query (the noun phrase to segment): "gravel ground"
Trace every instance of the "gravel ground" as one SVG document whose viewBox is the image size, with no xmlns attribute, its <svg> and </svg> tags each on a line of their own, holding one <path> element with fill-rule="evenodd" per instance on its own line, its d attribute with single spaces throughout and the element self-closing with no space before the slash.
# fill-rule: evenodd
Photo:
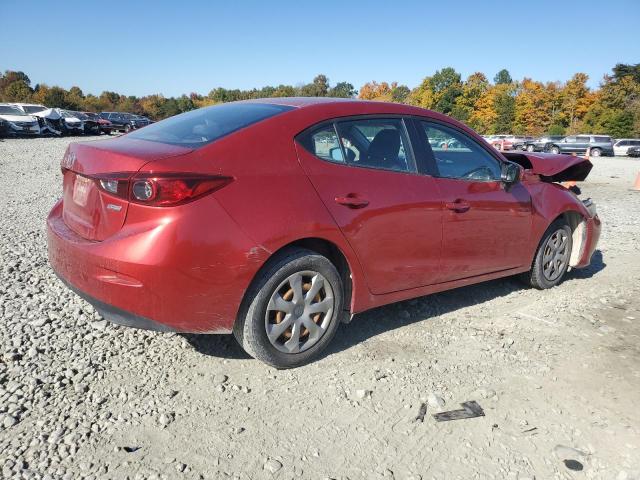
<svg viewBox="0 0 640 480">
<path fill-rule="evenodd" d="M 111 325 L 60 283 L 47 264 L 45 222 L 47 213 L 62 191 L 58 163 L 70 139 L 0 140 L 0 316 L 0 476 L 7 478 L 187 478 L 288 479 L 292 478 L 387 479 L 640 479 L 640 260 L 640 192 L 629 191 L 640 165 L 638 159 L 598 158 L 591 176 L 583 185 L 583 195 L 594 198 L 604 223 L 600 246 L 589 269 L 571 272 L 562 286 L 543 292 L 523 288 L 515 279 L 495 281 L 381 308 L 357 316 L 351 324 L 342 326 L 325 357 L 309 366 L 280 372 L 247 357 L 230 336 L 203 336 L 151 333 Z M 453 409 L 466 400 L 477 400 L 487 416 L 437 424 L 431 414 Z"/>
</svg>

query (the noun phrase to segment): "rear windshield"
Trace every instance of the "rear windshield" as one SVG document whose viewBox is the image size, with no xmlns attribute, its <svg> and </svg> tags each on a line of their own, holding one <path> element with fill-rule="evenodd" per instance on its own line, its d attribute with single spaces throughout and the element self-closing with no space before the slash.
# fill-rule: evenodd
<svg viewBox="0 0 640 480">
<path fill-rule="evenodd" d="M 129 137 L 145 140 L 196 148 L 212 142 L 235 131 L 293 108 L 288 106 L 252 103 L 228 103 L 224 104 L 208 107 L 184 113 L 147 126 L 130 134 Z"/>
</svg>

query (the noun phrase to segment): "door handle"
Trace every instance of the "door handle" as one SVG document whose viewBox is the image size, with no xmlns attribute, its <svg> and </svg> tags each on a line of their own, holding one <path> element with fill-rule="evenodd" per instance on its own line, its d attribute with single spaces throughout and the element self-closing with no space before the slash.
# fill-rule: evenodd
<svg viewBox="0 0 640 480">
<path fill-rule="evenodd" d="M 465 201 L 458 199 L 453 202 L 449 202 L 445 203 L 446 208 L 453 211 L 457 213 L 462 213 L 467 212 L 470 208 L 470 204 Z"/>
<path fill-rule="evenodd" d="M 335 199 L 336 203 L 354 209 L 358 209 L 363 208 L 369 205 L 369 201 L 365 199 L 358 197 L 354 194 L 349 194 L 345 196 L 336 196 Z"/>
</svg>

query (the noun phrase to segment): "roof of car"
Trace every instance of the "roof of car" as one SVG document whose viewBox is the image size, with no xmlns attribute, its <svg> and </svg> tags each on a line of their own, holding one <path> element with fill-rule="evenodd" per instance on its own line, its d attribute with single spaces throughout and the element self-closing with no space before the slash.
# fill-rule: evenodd
<svg viewBox="0 0 640 480">
<path fill-rule="evenodd" d="M 13 105 L 22 106 L 30 106 L 45 107 L 45 108 L 47 107 L 41 104 L 22 103 L 18 102 L 10 102 L 9 104 Z"/>
<path fill-rule="evenodd" d="M 242 103 L 259 103 L 266 104 L 264 103 L 279 105 L 301 108 L 319 104 L 344 103 L 369 103 L 369 101 L 350 98 L 322 97 L 274 97 L 272 98 L 265 98 L 246 100 Z"/>
</svg>

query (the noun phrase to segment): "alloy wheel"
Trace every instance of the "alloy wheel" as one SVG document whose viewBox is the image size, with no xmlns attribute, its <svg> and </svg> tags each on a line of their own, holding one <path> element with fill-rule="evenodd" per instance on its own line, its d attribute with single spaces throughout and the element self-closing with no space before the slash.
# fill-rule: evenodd
<svg viewBox="0 0 640 480">
<path fill-rule="evenodd" d="M 549 237 L 545 245 L 543 257 L 542 261 L 543 273 L 546 279 L 552 282 L 558 279 L 565 271 L 569 260 L 568 233 L 563 229 L 558 229 Z"/>
<path fill-rule="evenodd" d="M 322 337 L 334 319 L 334 294 L 330 284 L 321 273 L 313 271 L 301 271 L 293 274 L 288 277 L 276 288 L 269 301 L 265 317 L 265 326 L 268 339 L 275 348 L 285 353 L 299 353 L 308 349 L 317 343 Z"/>
</svg>

